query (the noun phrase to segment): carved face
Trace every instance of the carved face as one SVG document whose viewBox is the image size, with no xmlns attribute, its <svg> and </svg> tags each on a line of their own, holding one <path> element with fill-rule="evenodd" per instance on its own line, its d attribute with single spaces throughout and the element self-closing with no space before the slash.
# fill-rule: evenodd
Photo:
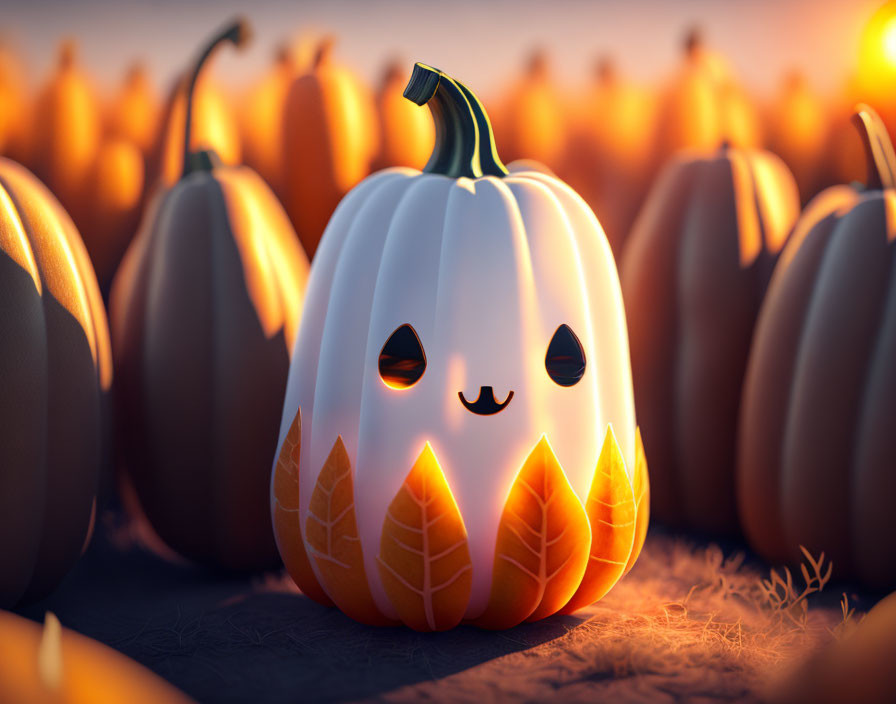
<svg viewBox="0 0 896 704">
<path fill-rule="evenodd" d="M 296 512 L 308 558 L 292 560 L 280 527 L 276 529 L 290 573 L 312 572 L 318 586 L 347 613 L 366 622 L 397 620 L 425 629 L 449 627 L 465 617 L 498 628 L 562 608 L 581 581 L 591 541 L 585 508 L 609 425 L 614 433 L 619 479 L 631 496 L 636 449 L 636 431 L 624 313 L 614 259 L 599 224 L 583 200 L 556 178 L 532 171 L 482 178 L 454 178 L 394 168 L 369 177 L 347 196 L 334 214 L 315 257 L 287 390 L 280 439 L 285 471 L 298 453 L 298 489 L 293 513 L 286 511 L 274 481 L 275 525 L 294 532 Z M 567 534 L 583 547 L 552 608 L 530 604 L 499 618 L 493 609 L 505 511 L 520 485 L 518 481 L 541 482 L 539 490 L 560 492 L 581 521 Z M 407 600 L 394 594 L 417 580 L 406 575 L 404 553 L 388 556 L 396 540 L 408 555 L 454 546 L 451 588 L 439 593 L 434 583 L 413 588 L 428 594 L 452 594 L 448 611 L 428 607 L 421 622 L 402 610 L 420 595 L 412 589 Z M 455 527 L 410 550 L 405 539 L 426 530 L 385 538 L 409 523 L 422 492 L 431 497 L 418 506 L 444 506 L 444 519 Z M 355 531 L 342 534 L 359 552 L 333 557 L 333 515 L 343 521 L 351 513 Z M 332 584 L 369 584 L 366 606 L 354 608 L 363 598 L 343 595 Z M 534 594 L 510 602 L 542 601 L 552 588 L 543 583 Z M 350 575 L 327 572 L 356 559 L 363 565 Z M 296 576 L 306 594 L 315 587 Z M 295 420 L 301 411 L 301 433 Z"/>
<path fill-rule="evenodd" d="M 385 384 L 393 389 L 404 389 L 414 385 L 422 377 L 426 367 L 426 355 L 419 338 L 411 325 L 406 323 L 396 328 L 381 350 L 379 358 L 379 373 Z M 584 375 L 586 362 L 584 351 L 578 338 L 568 325 L 562 324 L 552 337 L 545 356 L 545 368 L 548 376 L 560 386 L 569 387 L 579 382 Z M 480 415 L 492 415 L 505 409 L 513 397 L 513 390 L 509 391 L 504 401 L 498 402 L 495 398 L 493 386 L 481 386 L 476 401 L 469 401 L 460 390 L 458 396 L 463 406 L 471 412 Z"/>
</svg>

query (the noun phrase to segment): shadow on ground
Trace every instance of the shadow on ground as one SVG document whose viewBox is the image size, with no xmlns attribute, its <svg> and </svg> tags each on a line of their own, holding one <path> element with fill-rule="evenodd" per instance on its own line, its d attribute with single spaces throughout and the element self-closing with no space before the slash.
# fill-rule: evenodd
<svg viewBox="0 0 896 704">
<path fill-rule="evenodd" d="M 116 648 L 167 679 L 200 702 L 237 702 L 340 701 L 371 698 L 409 685 L 442 678 L 482 664 L 493 659 L 562 637 L 583 621 L 578 617 L 559 616 L 496 634 L 464 626 L 447 633 L 419 634 L 404 628 L 370 628 L 356 623 L 334 609 L 322 607 L 299 593 L 286 592 L 279 574 L 262 578 L 210 573 L 204 570 L 168 562 L 138 547 L 117 548 L 99 534 L 85 557 L 57 591 L 47 599 L 19 610 L 24 615 L 39 621 L 51 609 L 66 626 Z"/>
</svg>

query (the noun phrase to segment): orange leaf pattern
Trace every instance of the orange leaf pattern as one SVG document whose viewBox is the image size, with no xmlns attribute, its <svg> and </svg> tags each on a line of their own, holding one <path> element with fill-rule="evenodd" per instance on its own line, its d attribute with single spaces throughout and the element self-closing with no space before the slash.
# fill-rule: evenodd
<svg viewBox="0 0 896 704">
<path fill-rule="evenodd" d="M 371 595 L 363 562 L 363 557 L 355 514 L 352 466 L 340 435 L 323 466 L 312 495 L 305 527 L 306 540 L 327 593 L 341 610 L 355 620 L 370 625 L 392 625 L 393 623 L 379 612 Z"/>
<path fill-rule="evenodd" d="M 636 447 L 635 468 L 633 481 L 636 506 L 636 521 L 635 532 L 632 550 L 625 568 L 623 575 L 627 573 L 632 568 L 640 553 L 646 537 L 648 527 L 650 510 L 650 491 L 648 469 L 639 427 L 636 432 Z"/>
<path fill-rule="evenodd" d="M 333 604 L 317 580 L 307 556 L 300 530 L 299 509 L 299 469 L 301 442 L 301 409 L 299 409 L 283 442 L 275 469 L 272 490 L 272 508 L 274 532 L 280 553 L 289 574 L 305 595 L 321 604 L 332 606 Z"/>
<path fill-rule="evenodd" d="M 491 630 L 509 628 L 525 620 L 535 621 L 555 613 L 565 605 L 576 590 L 586 569 L 591 541 L 589 522 L 581 503 L 569 483 L 546 438 L 542 437 L 524 464 L 512 486 L 499 524 L 490 598 L 484 613 L 472 623 Z"/>
<path fill-rule="evenodd" d="M 442 471 L 430 445 L 427 443 L 388 509 L 384 523 L 378 559 L 380 574 L 385 591 L 403 623 L 418 631 L 447 630 L 457 625 L 463 617 L 469 600 L 472 584 L 472 568 L 465 526 Z"/>
<path fill-rule="evenodd" d="M 631 553 L 635 534 L 636 508 L 632 484 L 627 474 L 624 459 L 611 426 L 607 430 L 586 504 L 586 508 L 591 528 L 591 543 L 588 565 L 580 586 L 562 611 L 569 613 L 588 605 L 603 597 L 621 577 Z"/>
</svg>

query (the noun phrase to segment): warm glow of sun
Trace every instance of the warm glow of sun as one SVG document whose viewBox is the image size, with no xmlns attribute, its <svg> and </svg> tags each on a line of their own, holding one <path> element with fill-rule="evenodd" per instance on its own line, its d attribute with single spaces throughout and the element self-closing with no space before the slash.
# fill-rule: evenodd
<svg viewBox="0 0 896 704">
<path fill-rule="evenodd" d="M 888 19 L 881 29 L 881 48 L 883 57 L 890 66 L 896 66 L 896 16 Z"/>
<path fill-rule="evenodd" d="M 879 8 L 871 17 L 865 27 L 860 44 L 857 86 L 861 99 L 870 103 L 879 111 L 886 111 L 894 102 L 892 87 L 896 81 L 896 0 L 891 0 Z"/>
</svg>

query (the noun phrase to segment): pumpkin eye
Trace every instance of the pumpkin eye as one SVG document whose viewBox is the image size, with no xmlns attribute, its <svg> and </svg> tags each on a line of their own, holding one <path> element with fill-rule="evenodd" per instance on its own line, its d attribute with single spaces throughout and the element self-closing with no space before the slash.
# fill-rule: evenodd
<svg viewBox="0 0 896 704">
<path fill-rule="evenodd" d="M 380 353 L 378 362 L 380 375 L 387 386 L 397 389 L 405 389 L 416 383 L 422 376 L 426 367 L 426 359 L 424 351 L 416 332 L 410 324 L 403 324 L 394 331 L 384 345 Z"/>
<path fill-rule="evenodd" d="M 586 361 L 583 348 L 578 338 L 568 325 L 562 324 L 556 330 L 549 344 L 545 359 L 545 366 L 548 374 L 553 381 L 561 386 L 567 387 L 572 386 L 579 382 L 585 373 Z"/>
</svg>

